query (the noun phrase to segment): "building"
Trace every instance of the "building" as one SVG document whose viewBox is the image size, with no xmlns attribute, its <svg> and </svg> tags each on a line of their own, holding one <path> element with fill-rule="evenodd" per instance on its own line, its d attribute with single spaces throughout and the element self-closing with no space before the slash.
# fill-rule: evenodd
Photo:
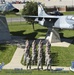
<svg viewBox="0 0 74 75">
<path fill-rule="evenodd" d="M 61 7 L 67 7 L 65 6 L 70 7 L 74 7 L 74 0 L 0 0 L 0 3 L 4 3 L 6 1 L 13 3 L 13 7 L 14 6 L 19 9 L 19 10 L 23 8 L 24 4 L 24 2 L 31 1 L 37 2 L 41 2 L 43 4 L 47 7 L 55 7 L 53 6 Z M 20 4 L 20 5 L 19 6 L 19 4 Z M 64 8 L 64 9 L 65 9 L 66 8 Z"/>
<path fill-rule="evenodd" d="M 17 2 L 23 3 L 24 2 L 31 1 L 40 2 L 46 6 L 49 6 L 47 7 L 52 6 L 74 6 L 74 0 L 0 0 L 0 3 L 2 3 L 6 1 L 11 2 L 15 2 L 19 3 Z"/>
<path fill-rule="evenodd" d="M 37 0 L 37 2 L 42 2 L 44 5 L 49 7 L 50 6 L 74 6 L 74 0 Z"/>
</svg>

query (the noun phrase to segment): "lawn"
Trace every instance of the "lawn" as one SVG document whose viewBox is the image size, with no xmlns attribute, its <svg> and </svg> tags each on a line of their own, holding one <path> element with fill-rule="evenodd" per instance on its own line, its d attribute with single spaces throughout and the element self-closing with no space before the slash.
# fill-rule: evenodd
<svg viewBox="0 0 74 75">
<path fill-rule="evenodd" d="M 71 66 L 71 61 L 74 61 L 74 44 L 73 46 L 74 42 L 73 41 L 73 44 L 69 45 L 71 46 L 67 48 L 61 47 L 51 47 L 51 55 L 52 61 L 52 65 L 57 66 L 69 66 L 67 67 Z"/>
<path fill-rule="evenodd" d="M 4 64 L 5 64 L 9 63 L 16 49 L 16 46 L 12 45 L 4 44 L 0 44 L 0 63 L 4 62 Z"/>
<path fill-rule="evenodd" d="M 28 70 L 2 70 L 0 73 L 2 75 L 74 75 L 74 73 L 70 71 L 59 71 L 61 72 L 57 71 L 50 71 L 52 72 L 48 71 L 43 71 L 31 70 L 26 71 Z"/>
<path fill-rule="evenodd" d="M 13 23 L 11 26 L 11 24 L 7 25 L 9 26 L 9 28 L 11 35 L 23 36 L 27 37 L 25 38 L 31 40 L 32 39 L 36 39 L 40 37 L 45 37 L 47 30 L 48 29 L 44 27 L 39 25 L 40 24 L 35 24 L 35 30 L 33 30 L 32 25 L 29 24 L 25 22 L 19 23 L 15 22 L 17 23 Z M 52 65 L 61 66 L 70 66 L 71 65 L 71 61 L 73 61 L 74 59 L 74 40 L 71 45 L 67 48 L 61 47 L 51 47 L 51 53 L 52 61 Z M 74 31 L 72 30 L 63 30 L 59 31 L 59 32 L 62 38 L 74 39 Z"/>
<path fill-rule="evenodd" d="M 16 36 L 26 36 L 26 39 L 32 40 L 30 39 L 36 39 L 40 37 L 45 37 L 47 30 L 48 29 L 44 27 L 39 25 L 40 24 L 35 24 L 35 30 L 33 30 L 32 25 L 29 24 L 25 22 L 17 22 L 13 23 L 8 23 L 9 30 L 11 34 L 11 35 Z M 69 66 L 71 65 L 71 61 L 74 61 L 74 40 L 73 41 L 69 47 L 68 48 L 60 47 L 51 47 L 51 53 L 52 61 L 52 65 L 61 66 Z M 57 72 L 43 71 L 39 71 L 35 70 L 27 72 L 27 71 L 22 72 L 13 70 L 2 70 L 1 72 L 0 70 L 0 74 L 3 75 L 25 75 L 23 74 L 30 75 L 49 75 L 47 74 L 54 75 L 73 75 L 74 73 L 70 71 L 68 72 Z M 6 64 L 9 62 L 10 62 L 11 59 L 16 49 L 16 46 L 5 44 L 1 44 L 0 47 L 0 63 L 3 62 Z M 62 36 L 60 37 L 65 38 L 72 39 L 70 38 L 74 39 L 74 32 L 73 30 L 61 30 L 59 33 L 61 34 L 62 32 Z M 66 15 L 68 13 L 67 11 Z"/>
<path fill-rule="evenodd" d="M 63 12 L 64 15 L 74 15 L 74 11 L 66 11 L 68 12 Z"/>
<path fill-rule="evenodd" d="M 30 40 L 29 36 L 31 36 L 31 38 L 34 38 L 45 37 L 46 33 L 48 30 L 47 28 L 39 25 L 40 24 L 35 24 L 34 27 L 35 25 L 35 29 L 34 31 L 32 25 L 26 22 L 15 22 L 13 23 L 9 23 L 8 25 L 11 35 L 18 36 L 25 36 L 29 38 Z M 59 31 L 60 35 L 64 35 L 62 36 L 61 37 L 69 38 L 70 36 L 72 39 L 74 32 L 74 30 L 63 30 Z M 32 35 L 33 35 L 33 36 L 32 37 Z"/>
<path fill-rule="evenodd" d="M 13 14 L 8 14 L 4 16 L 8 17 L 7 18 L 17 17 L 21 17 L 19 15 Z"/>
<path fill-rule="evenodd" d="M 26 36 L 27 39 L 35 39 L 40 37 L 41 36 L 45 36 L 47 31 L 47 28 L 44 27 L 37 24 L 35 24 L 35 30 L 33 30 L 32 25 L 29 24 L 25 22 L 16 22 L 11 24 L 10 22 L 9 25 L 8 24 L 11 35 L 22 36 Z"/>
</svg>

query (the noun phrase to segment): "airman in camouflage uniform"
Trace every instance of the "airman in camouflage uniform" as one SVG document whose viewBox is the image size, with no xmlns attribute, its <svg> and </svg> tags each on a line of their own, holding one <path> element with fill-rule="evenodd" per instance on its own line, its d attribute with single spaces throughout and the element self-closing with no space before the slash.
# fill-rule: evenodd
<svg viewBox="0 0 74 75">
<path fill-rule="evenodd" d="M 46 43 L 46 50 L 49 54 L 50 53 L 50 49 L 51 45 L 48 40 Z"/>
<path fill-rule="evenodd" d="M 42 70 L 43 69 L 42 60 L 42 56 L 41 53 L 38 57 L 37 62 L 37 67 L 39 71 L 39 67 L 40 65 Z"/>
<path fill-rule="evenodd" d="M 50 71 L 51 69 L 51 60 L 50 55 L 47 55 L 46 57 L 46 61 L 47 71 L 49 67 L 50 65 Z"/>
<path fill-rule="evenodd" d="M 24 56 L 23 63 L 26 62 L 26 57 L 28 56 L 28 52 L 26 47 L 24 51 Z"/>
<path fill-rule="evenodd" d="M 35 39 L 32 43 L 32 63 L 35 64 L 36 60 L 36 53 L 37 55 L 36 46 L 36 42 Z"/>
<path fill-rule="evenodd" d="M 38 69 L 39 71 L 39 67 L 40 65 L 42 70 L 43 68 L 42 62 L 43 52 L 43 44 L 41 40 L 40 39 L 38 46 L 38 51 L 37 64 Z"/>
<path fill-rule="evenodd" d="M 29 41 L 27 40 L 25 44 L 24 56 L 23 63 L 26 62 L 26 59 L 29 54 L 30 54 L 30 50 Z"/>
<path fill-rule="evenodd" d="M 50 65 L 50 69 L 51 69 L 50 60 L 51 60 L 50 55 L 50 49 L 51 45 L 47 40 L 46 45 L 45 56 L 45 63 L 47 66 L 47 70 L 49 65 Z"/>
<path fill-rule="evenodd" d="M 26 47 L 29 52 L 30 49 L 30 44 L 28 40 L 26 40 L 25 47 L 25 49 Z"/>
<path fill-rule="evenodd" d="M 31 59 L 29 55 L 26 57 L 26 67 L 28 70 L 28 66 L 30 70 L 31 68 Z"/>
</svg>

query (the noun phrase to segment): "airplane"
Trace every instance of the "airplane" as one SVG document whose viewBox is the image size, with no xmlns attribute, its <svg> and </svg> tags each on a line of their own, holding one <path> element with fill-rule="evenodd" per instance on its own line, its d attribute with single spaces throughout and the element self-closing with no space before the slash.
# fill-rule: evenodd
<svg viewBox="0 0 74 75">
<path fill-rule="evenodd" d="M 13 6 L 10 2 L 5 2 L 4 4 L 0 5 L 0 14 L 4 14 L 11 13 L 15 13 L 19 12 L 19 10 Z"/>
<path fill-rule="evenodd" d="M 20 11 L 14 7 L 11 3 L 7 2 L 6 3 L 1 5 L 0 8 L 0 41 L 4 41 L 2 40 L 6 41 L 4 40 L 8 41 L 6 40 L 11 40 L 10 32 L 9 31 L 7 21 L 5 15 L 11 13 L 15 14 L 16 13 Z"/>
<path fill-rule="evenodd" d="M 55 30 L 57 28 L 57 29 L 74 29 L 74 16 L 73 15 L 62 15 L 60 16 L 60 15 L 57 15 L 57 16 L 56 15 L 52 15 L 51 14 L 49 15 L 45 13 L 44 9 L 43 8 L 42 6 L 41 3 L 38 3 L 38 16 L 28 16 L 28 15 L 23 15 L 24 18 L 34 18 L 35 20 L 34 21 L 37 21 L 39 24 L 48 28 L 48 32 L 47 32 L 47 39 L 51 39 L 50 43 L 52 41 L 54 42 L 54 41 L 61 41 L 60 37 L 57 31 Z M 53 34 L 52 34 L 53 33 Z M 53 35 L 54 34 L 54 35 Z"/>
</svg>

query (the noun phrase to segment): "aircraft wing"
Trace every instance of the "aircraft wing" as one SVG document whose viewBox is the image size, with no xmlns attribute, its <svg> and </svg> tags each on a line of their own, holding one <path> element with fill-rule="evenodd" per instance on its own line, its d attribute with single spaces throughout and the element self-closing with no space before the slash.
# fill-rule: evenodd
<svg viewBox="0 0 74 75">
<path fill-rule="evenodd" d="M 42 18 L 53 19 L 58 19 L 60 17 L 58 16 L 31 16 L 23 15 L 24 18 Z"/>
<path fill-rule="evenodd" d="M 59 16 L 29 16 L 23 15 L 24 18 L 28 18 L 29 20 L 29 18 L 37 22 L 42 20 L 43 19 L 47 20 L 48 21 L 53 21 L 54 24 L 58 18 L 59 20 Z"/>
</svg>

